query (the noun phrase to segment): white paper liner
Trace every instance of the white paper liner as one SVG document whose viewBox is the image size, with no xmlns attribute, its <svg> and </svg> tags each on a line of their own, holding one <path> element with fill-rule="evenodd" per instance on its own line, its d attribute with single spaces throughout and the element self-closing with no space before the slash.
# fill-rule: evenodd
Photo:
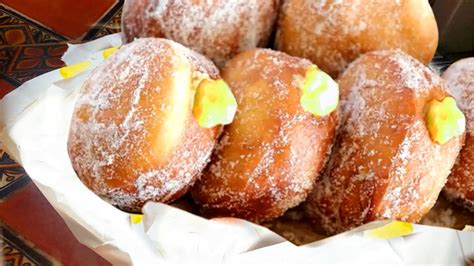
<svg viewBox="0 0 474 266">
<path fill-rule="evenodd" d="M 102 50 L 121 44 L 120 34 L 115 34 L 84 44 L 70 46 L 63 59 L 69 65 L 88 60 L 93 62 L 91 68 L 71 78 L 64 79 L 57 70 L 45 74 L 27 82 L 0 100 L 0 139 L 6 151 L 17 161 L 22 164 L 26 171 L 50 203 L 65 221 L 78 240 L 115 265 L 133 264 L 138 265 L 167 262 L 292 263 L 344 263 L 357 264 L 380 263 L 388 264 L 429 263 L 463 265 L 466 257 L 474 256 L 474 233 L 430 226 L 414 225 L 412 235 L 384 240 L 369 237 L 364 232 L 384 225 L 388 222 L 375 222 L 342 234 L 307 245 L 298 247 L 265 228 L 240 219 L 226 218 L 208 220 L 179 209 L 161 203 L 147 203 L 144 208 L 143 222 L 138 226 L 130 222 L 130 215 L 117 209 L 101 199 L 83 185 L 74 172 L 67 153 L 67 137 L 74 104 L 81 86 L 91 69 L 103 61 Z"/>
</svg>

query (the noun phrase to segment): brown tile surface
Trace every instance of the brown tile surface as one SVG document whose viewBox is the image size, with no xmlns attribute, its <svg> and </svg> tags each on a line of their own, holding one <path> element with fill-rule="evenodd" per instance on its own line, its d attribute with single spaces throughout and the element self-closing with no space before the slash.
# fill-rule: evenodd
<svg viewBox="0 0 474 266">
<path fill-rule="evenodd" d="M 65 265 L 109 265 L 109 263 L 100 257 L 94 252 L 81 244 L 77 240 L 67 227 L 65 223 L 62 219 L 46 200 L 34 184 L 30 183 L 20 191 L 12 193 L 7 200 L 0 204 L 0 218 L 15 231 L 20 233 L 26 239 L 34 243 L 36 247 Z"/>
<path fill-rule="evenodd" d="M 66 38 L 38 24 L 33 22 L 22 14 L 16 12 L 1 2 L 0 3 L 0 46 L 11 45 L 18 45 L 38 43 L 52 43 L 64 41 L 66 40 Z M 22 0 L 17 2 L 23 2 Z"/>
<path fill-rule="evenodd" d="M 91 27 L 119 1 L 113 0 L 82 0 L 78 1 L 66 0 L 53 0 L 49 1 L 41 0 L 3 0 L 4 4 L 17 11 L 51 29 L 61 35 L 73 40 L 79 39 L 88 32 Z"/>
<path fill-rule="evenodd" d="M 0 223 L 0 251 L 1 249 L 0 265 L 20 265 L 24 266 L 29 265 L 39 265 L 43 266 L 54 265 L 60 265 L 60 263 L 53 258 L 49 256 L 34 248 L 34 244 L 24 239 L 16 233 L 10 228 L 4 224 Z"/>
<path fill-rule="evenodd" d="M 75 42 L 94 39 L 120 30 L 120 13 L 123 0 L 83 0 L 79 1 L 71 0 L 0 0 L 0 98 L 32 78 L 63 66 L 63 62 L 60 59 L 67 47 L 66 42 L 71 40 Z M 0 265 L 108 265 L 110 264 L 88 248 L 77 241 L 64 222 L 32 182 L 22 167 L 15 162 L 0 149 L 0 250 Z"/>
<path fill-rule="evenodd" d="M 15 87 L 10 83 L 1 78 L 1 75 L 0 78 L 0 98 L 2 98 L 7 94 L 12 91 Z"/>
</svg>

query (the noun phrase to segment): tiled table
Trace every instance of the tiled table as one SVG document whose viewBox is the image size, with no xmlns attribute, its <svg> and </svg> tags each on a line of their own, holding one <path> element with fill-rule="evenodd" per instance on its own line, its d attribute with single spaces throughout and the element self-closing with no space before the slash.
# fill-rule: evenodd
<svg viewBox="0 0 474 266">
<path fill-rule="evenodd" d="M 120 19 L 123 0 L 83 0 L 79 1 L 67 0 L 46 1 L 42 0 L 0 0 L 0 98 L 26 81 L 44 73 L 63 66 L 63 62 L 59 59 L 67 49 L 66 42 L 82 42 L 120 31 Z M 100 257 L 93 251 L 78 242 L 61 218 L 51 206 L 32 182 L 21 166 L 9 158 L 7 154 L 0 150 L 0 244 L 2 251 L 0 258 L 0 265 L 109 265 L 109 263 Z"/>
<path fill-rule="evenodd" d="M 63 62 L 60 59 L 67 47 L 66 42 L 82 42 L 120 31 L 120 19 L 123 0 L 56 0 L 52 1 L 40 0 L 0 0 L 0 98 L 26 81 L 44 73 L 63 66 Z M 55 211 L 32 182 L 21 166 L 14 162 L 0 147 L 0 246 L 2 250 L 0 257 L 0 265 L 110 265 L 94 252 L 78 242 L 59 215 Z M 452 56 L 437 56 L 432 65 L 439 69 L 444 69 L 455 59 L 474 55 L 471 53 Z M 468 212 L 452 206 L 462 219 L 458 219 L 460 223 L 471 223 L 473 218 Z M 441 211 L 452 207 L 441 197 L 437 204 Z M 438 217 L 437 213 L 432 211 L 433 216 Z"/>
</svg>

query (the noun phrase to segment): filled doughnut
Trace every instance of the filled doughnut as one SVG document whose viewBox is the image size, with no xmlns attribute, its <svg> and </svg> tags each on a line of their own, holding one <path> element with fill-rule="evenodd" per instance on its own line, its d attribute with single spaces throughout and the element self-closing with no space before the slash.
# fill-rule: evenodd
<svg viewBox="0 0 474 266">
<path fill-rule="evenodd" d="M 291 55 L 307 58 L 333 77 L 337 77 L 346 67 L 350 63 L 360 55 L 373 50 L 398 48 L 426 64 L 430 62 L 437 48 L 438 34 L 436 22 L 428 0 L 374 1 L 370 0 L 354 1 L 343 1 L 331 0 L 323 1 L 301 0 L 285 0 L 280 12 L 275 43 L 276 48 Z"/>
<path fill-rule="evenodd" d="M 415 59 L 398 50 L 386 50 L 367 53 L 352 63 L 339 79 L 341 99 L 341 123 L 328 165 L 321 179 L 316 184 L 305 205 L 305 213 L 310 220 L 321 227 L 329 234 L 345 231 L 370 221 L 390 219 L 412 222 L 417 222 L 431 209 L 445 183 L 462 145 L 465 126 L 465 119 L 463 114 L 458 108 L 455 101 L 446 91 L 440 78 Z"/>
<path fill-rule="evenodd" d="M 250 0 L 246 1 L 232 0 L 216 0 L 212 1 L 194 0 L 128 0 L 124 3 L 122 18 L 122 28 L 124 39 L 128 42 L 138 37 L 159 37 L 171 39 L 199 52 L 211 59 L 219 66 L 223 66 L 226 61 L 241 51 L 250 48 L 267 46 L 277 15 L 279 0 Z"/>
<path fill-rule="evenodd" d="M 195 181 L 198 175 L 208 162 L 221 130 L 220 124 L 225 124 L 231 121 L 236 108 L 235 100 L 225 82 L 221 80 L 217 69 L 211 61 L 177 43 L 166 39 L 144 38 L 125 45 L 92 72 L 83 85 L 73 113 L 68 142 L 68 152 L 74 169 L 83 183 L 94 192 L 120 209 L 133 212 L 139 212 L 146 201 L 170 202 L 183 195 Z M 208 102 L 212 97 L 214 104 Z"/>
<path fill-rule="evenodd" d="M 474 58 L 467 58 L 458 61 L 453 64 L 444 72 L 443 77 L 449 92 L 457 101 L 460 107 L 466 116 L 467 122 L 465 144 L 452 170 L 452 172 L 444 189 L 444 193 L 450 199 L 464 206 L 469 210 L 474 212 Z"/>
<path fill-rule="evenodd" d="M 252 49 L 241 53 L 227 63 L 222 73 L 222 77 L 230 86 L 237 100 L 238 108 L 234 121 L 226 127 L 212 156 L 211 162 L 204 171 L 200 179 L 191 190 L 192 197 L 201 208 L 203 214 L 210 216 L 234 216 L 256 222 L 261 222 L 280 216 L 288 209 L 297 205 L 305 199 L 327 158 L 333 139 L 337 122 L 338 90 L 337 83 L 307 60 L 289 56 L 281 52 L 264 49 Z"/>
</svg>

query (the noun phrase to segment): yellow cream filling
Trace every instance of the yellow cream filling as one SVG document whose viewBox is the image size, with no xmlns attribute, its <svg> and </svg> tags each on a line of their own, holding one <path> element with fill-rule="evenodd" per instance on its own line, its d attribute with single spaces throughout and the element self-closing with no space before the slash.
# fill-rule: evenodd
<svg viewBox="0 0 474 266">
<path fill-rule="evenodd" d="M 307 111 L 317 116 L 325 116 L 336 110 L 339 100 L 339 88 L 337 83 L 327 74 L 321 70 L 318 69 L 316 65 L 312 65 L 307 69 L 301 89 L 302 93 L 300 100 L 300 103 L 305 111 Z"/>
<path fill-rule="evenodd" d="M 458 107 L 457 107 L 455 99 L 451 97 L 447 97 L 440 101 L 436 100 L 431 100 L 428 104 L 426 116 L 426 124 L 432 140 L 440 144 L 444 144 L 454 137 L 462 135 L 465 131 L 466 124 L 466 120 L 464 115 Z"/>
<path fill-rule="evenodd" d="M 199 125 L 204 128 L 210 128 L 219 125 L 231 124 L 237 109 L 237 102 L 229 87 L 222 79 L 216 80 L 205 78 L 200 81 L 196 89 L 194 99 L 193 114 Z"/>
</svg>

